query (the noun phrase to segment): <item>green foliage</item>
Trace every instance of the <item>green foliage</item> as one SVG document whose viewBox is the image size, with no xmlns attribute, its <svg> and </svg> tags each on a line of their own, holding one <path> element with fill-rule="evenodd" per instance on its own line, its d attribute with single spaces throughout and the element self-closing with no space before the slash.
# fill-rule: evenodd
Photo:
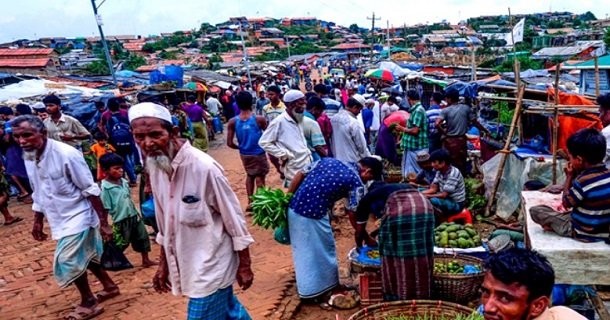
<svg viewBox="0 0 610 320">
<path fill-rule="evenodd" d="M 478 210 L 484 208 L 487 203 L 487 200 L 485 196 L 480 193 L 483 188 L 483 184 L 480 180 L 473 178 L 465 178 L 464 181 L 466 189 L 466 201 L 470 210 Z"/>
<path fill-rule="evenodd" d="M 508 102 L 504 101 L 500 102 L 496 102 L 491 108 L 499 112 L 499 122 L 503 124 L 511 124 L 514 113 L 514 109 L 510 108 Z"/>
<path fill-rule="evenodd" d="M 162 50 L 158 55 L 159 58 L 167 60 L 173 60 L 177 58 L 177 52 L 175 51 L 166 51 Z"/>
<path fill-rule="evenodd" d="M 278 29 L 282 30 L 285 34 L 286 35 L 297 35 L 314 34 L 318 34 L 318 27 L 312 26 L 278 26 Z"/>
<path fill-rule="evenodd" d="M 610 47 L 610 27 L 606 29 L 603 40 L 607 48 Z"/>
<path fill-rule="evenodd" d="M 552 20 L 554 21 L 550 21 L 546 24 L 547 28 L 553 29 L 556 28 L 563 28 L 565 25 L 566 24 L 562 21 L 556 20 Z"/>
<path fill-rule="evenodd" d="M 540 61 L 531 59 L 530 57 L 523 56 L 519 56 L 518 59 L 520 63 L 520 70 L 524 71 L 528 69 L 538 70 L 543 68 L 543 63 Z M 494 71 L 499 72 L 509 72 L 514 71 L 514 62 L 513 58 L 509 58 L 511 59 L 507 59 L 494 69 Z"/>
<path fill-rule="evenodd" d="M 597 20 L 596 16 L 590 11 L 587 11 L 587 12 L 581 15 L 580 18 L 581 19 L 585 21 L 590 21 Z"/>
<path fill-rule="evenodd" d="M 84 70 L 85 73 L 89 75 L 109 75 L 110 71 L 107 64 L 105 60 L 101 60 L 99 61 L 93 61 L 92 63 L 88 64 Z"/>
<path fill-rule="evenodd" d="M 142 57 L 134 54 L 130 54 L 128 58 L 125 60 L 124 65 L 123 64 L 124 69 L 135 71 L 137 68 L 146 64 L 146 60 Z"/>
<path fill-rule="evenodd" d="M 360 29 L 358 25 L 356 24 L 351 24 L 349 27 L 350 32 L 355 33 L 353 34 L 357 34 L 360 33 Z"/>
<path fill-rule="evenodd" d="M 250 197 L 252 201 L 250 205 L 253 213 L 253 217 L 252 221 L 253 225 L 258 225 L 266 229 L 275 229 L 279 227 L 287 228 L 287 215 L 288 205 L 292 196 L 292 193 L 284 193 L 284 191 L 280 189 L 272 189 L 263 187 L 258 189 L 255 194 Z"/>
<path fill-rule="evenodd" d="M 205 22 L 201 24 L 199 31 L 202 34 L 207 34 L 211 32 L 216 31 L 217 29 L 216 27 L 206 22 Z"/>
</svg>

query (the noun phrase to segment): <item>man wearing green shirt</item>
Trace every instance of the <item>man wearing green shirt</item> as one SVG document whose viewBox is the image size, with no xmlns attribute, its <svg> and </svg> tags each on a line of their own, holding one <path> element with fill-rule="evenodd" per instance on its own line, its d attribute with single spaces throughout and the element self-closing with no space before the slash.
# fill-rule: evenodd
<svg viewBox="0 0 610 320">
<path fill-rule="evenodd" d="M 411 173 L 418 174 L 421 170 L 421 169 L 417 162 L 417 153 L 423 151 L 427 151 L 429 146 L 428 133 L 428 121 L 425 110 L 421 104 L 419 93 L 415 90 L 409 90 L 407 93 L 407 97 L 409 104 L 411 107 L 409 110 L 410 116 L 405 127 L 397 126 L 398 130 L 403 132 L 401 142 L 401 146 L 404 151 L 402 162 L 402 174 L 404 178 Z"/>
</svg>

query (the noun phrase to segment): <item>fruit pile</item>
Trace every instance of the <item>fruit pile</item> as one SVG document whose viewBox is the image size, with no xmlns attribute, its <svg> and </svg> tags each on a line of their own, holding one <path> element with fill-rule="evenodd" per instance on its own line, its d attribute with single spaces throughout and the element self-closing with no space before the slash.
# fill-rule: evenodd
<svg viewBox="0 0 610 320">
<path fill-rule="evenodd" d="M 380 255 L 379 250 L 371 250 L 367 252 L 367 254 L 368 258 L 373 259 L 379 259 L 380 257 Z"/>
<path fill-rule="evenodd" d="M 445 222 L 435 228 L 435 243 L 437 247 L 448 248 L 471 248 L 481 246 L 481 241 L 480 237 L 472 224 L 460 225 L 452 222 L 448 223 Z"/>
<path fill-rule="evenodd" d="M 464 273 L 464 267 L 456 260 L 452 260 L 451 262 L 445 263 L 436 262 L 434 265 L 434 274 L 440 274 L 444 273 L 455 274 L 460 274 Z"/>
</svg>

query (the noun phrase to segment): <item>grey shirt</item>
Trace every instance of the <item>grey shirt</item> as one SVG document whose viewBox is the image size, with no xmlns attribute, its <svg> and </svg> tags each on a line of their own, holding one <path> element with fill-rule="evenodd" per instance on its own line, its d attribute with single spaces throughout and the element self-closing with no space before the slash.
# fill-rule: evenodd
<svg viewBox="0 0 610 320">
<path fill-rule="evenodd" d="M 455 104 L 441 110 L 439 118 L 446 121 L 447 127 L 447 136 L 453 137 L 454 136 L 464 136 L 469 129 L 469 126 L 476 118 L 469 105 L 461 104 Z"/>
</svg>

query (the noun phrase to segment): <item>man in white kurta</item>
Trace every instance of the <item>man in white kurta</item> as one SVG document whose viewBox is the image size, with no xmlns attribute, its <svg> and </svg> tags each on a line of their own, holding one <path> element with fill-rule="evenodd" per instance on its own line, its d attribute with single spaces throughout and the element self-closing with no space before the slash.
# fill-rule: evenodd
<svg viewBox="0 0 610 320">
<path fill-rule="evenodd" d="M 332 127 L 333 131 L 331 143 L 333 155 L 338 160 L 345 162 L 357 162 L 361 159 L 370 155 L 364 134 L 364 129 L 356 118 L 363 106 L 363 103 L 354 98 L 349 98 L 346 108 L 340 111 L 331 120 Z"/>
<path fill-rule="evenodd" d="M 171 124 L 171 116 L 164 107 L 151 103 L 141 103 L 132 107 L 128 112 L 135 140 L 141 148 L 146 158 L 146 164 L 154 197 L 156 218 L 159 229 L 156 240 L 162 246 L 159 269 L 153 281 L 154 288 L 160 292 L 172 291 L 173 295 L 184 295 L 189 296 L 188 319 L 250 319 L 246 311 L 233 294 L 232 286 L 236 279 L 244 291 L 250 286 L 253 278 L 248 248 L 253 240 L 247 229 L 245 220 L 237 198 L 224 174 L 222 167 L 212 158 L 178 137 L 178 133 Z"/>
</svg>

